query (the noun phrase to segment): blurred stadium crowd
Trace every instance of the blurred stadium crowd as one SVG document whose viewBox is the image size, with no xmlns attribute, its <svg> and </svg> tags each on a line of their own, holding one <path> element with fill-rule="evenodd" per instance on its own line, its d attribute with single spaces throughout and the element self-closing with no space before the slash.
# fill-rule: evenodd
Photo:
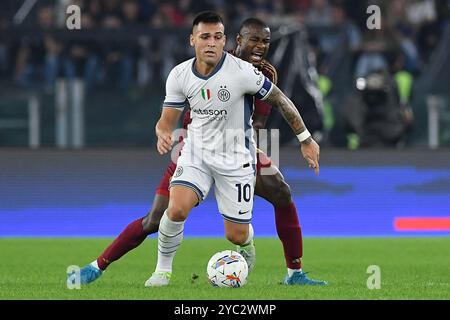
<svg viewBox="0 0 450 320">
<path fill-rule="evenodd" d="M 428 65 L 431 55 L 449 21 L 450 0 L 403 0 L 381 1 L 321 0 L 252 0 L 248 1 L 230 0 L 64 0 L 38 0 L 24 20 L 17 13 L 23 1 L 0 1 L 0 80 L 25 88 L 43 85 L 45 91 L 52 92 L 57 77 L 84 79 L 87 90 L 111 86 L 125 90 L 131 86 L 144 86 L 153 81 L 164 83 L 169 70 L 177 63 L 193 55 L 187 40 L 187 34 L 176 29 L 189 30 L 194 15 L 201 10 L 209 9 L 217 11 L 223 16 L 226 23 L 229 49 L 234 45 L 234 33 L 245 18 L 252 16 L 260 18 L 274 28 L 287 25 L 300 24 L 317 31 L 309 33 L 308 41 L 316 58 L 317 71 L 320 76 L 318 86 L 326 99 L 333 87 L 334 77 L 330 74 L 329 63 L 338 46 L 346 45 L 351 61 L 351 81 L 361 78 L 359 89 L 384 86 L 392 80 L 400 105 L 407 106 L 411 101 L 414 81 Z M 89 37 L 75 37 L 66 27 L 66 7 L 71 4 L 80 5 L 82 32 L 96 35 Z M 367 6 L 377 4 L 381 9 L 381 30 L 371 30 L 367 28 Z M 361 137 L 362 124 L 360 115 L 355 119 L 345 119 L 345 126 L 349 126 Z M 113 38 L 116 30 L 129 30 L 125 41 L 122 37 Z M 405 107 L 402 111 L 406 122 L 412 122 L 412 112 Z M 343 38 L 320 30 L 339 30 Z M 376 103 L 377 95 L 372 95 L 366 98 Z M 369 77 L 377 72 L 381 83 L 374 78 Z M 345 105 L 351 106 L 358 102 L 353 100 Z M 324 126 L 333 126 L 324 119 Z M 152 36 L 142 38 L 147 33 Z M 348 130 L 341 126 L 338 130 Z"/>
</svg>

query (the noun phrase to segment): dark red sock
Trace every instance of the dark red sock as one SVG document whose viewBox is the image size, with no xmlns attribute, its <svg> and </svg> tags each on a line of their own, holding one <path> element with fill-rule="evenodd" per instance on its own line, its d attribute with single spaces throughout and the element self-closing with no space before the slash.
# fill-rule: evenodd
<svg viewBox="0 0 450 320">
<path fill-rule="evenodd" d="M 111 262 L 119 259 L 126 253 L 138 246 L 144 241 L 148 234 L 143 230 L 142 223 L 143 217 L 134 221 L 127 226 L 122 232 L 97 259 L 98 266 L 101 270 L 105 270 Z"/>
<path fill-rule="evenodd" d="M 277 233 L 283 245 L 284 253 L 287 267 L 293 269 L 301 269 L 302 245 L 302 235 L 296 208 L 295 204 L 292 202 L 287 206 L 281 206 L 275 207 L 275 218 Z"/>
</svg>

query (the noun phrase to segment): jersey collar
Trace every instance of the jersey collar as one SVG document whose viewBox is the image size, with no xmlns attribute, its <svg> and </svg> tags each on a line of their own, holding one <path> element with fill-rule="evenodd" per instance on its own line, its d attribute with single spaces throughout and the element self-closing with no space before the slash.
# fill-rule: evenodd
<svg viewBox="0 0 450 320">
<path fill-rule="evenodd" d="M 197 72 L 196 67 L 195 69 L 196 58 L 194 58 L 191 68 L 194 75 L 199 78 L 205 80 L 207 80 L 216 74 L 221 68 L 224 62 L 226 55 L 225 51 L 224 53 L 223 51 L 222 56 L 219 62 L 214 69 L 208 76 L 204 76 Z"/>
</svg>

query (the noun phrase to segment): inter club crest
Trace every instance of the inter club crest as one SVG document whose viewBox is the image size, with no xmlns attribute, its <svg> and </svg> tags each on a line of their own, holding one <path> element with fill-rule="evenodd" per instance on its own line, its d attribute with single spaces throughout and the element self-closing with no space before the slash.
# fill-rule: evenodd
<svg viewBox="0 0 450 320">
<path fill-rule="evenodd" d="M 220 86 L 221 89 L 218 92 L 218 99 L 223 102 L 225 102 L 229 100 L 230 98 L 230 93 L 226 88 L 226 86 Z"/>
<path fill-rule="evenodd" d="M 183 167 L 182 166 L 178 166 L 176 171 L 174 175 L 175 179 L 176 178 L 182 175 L 183 171 Z"/>
</svg>

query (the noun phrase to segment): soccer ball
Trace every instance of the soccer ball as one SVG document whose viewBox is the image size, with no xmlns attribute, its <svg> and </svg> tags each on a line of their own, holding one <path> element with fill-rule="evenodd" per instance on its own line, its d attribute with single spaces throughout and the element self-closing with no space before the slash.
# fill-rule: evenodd
<svg viewBox="0 0 450 320">
<path fill-rule="evenodd" d="M 212 256 L 207 265 L 207 274 L 209 282 L 216 287 L 230 287 L 235 288 L 242 287 L 246 282 L 248 274 L 248 266 L 244 257 L 237 252 L 230 250 L 226 250 L 217 253 Z"/>
</svg>

